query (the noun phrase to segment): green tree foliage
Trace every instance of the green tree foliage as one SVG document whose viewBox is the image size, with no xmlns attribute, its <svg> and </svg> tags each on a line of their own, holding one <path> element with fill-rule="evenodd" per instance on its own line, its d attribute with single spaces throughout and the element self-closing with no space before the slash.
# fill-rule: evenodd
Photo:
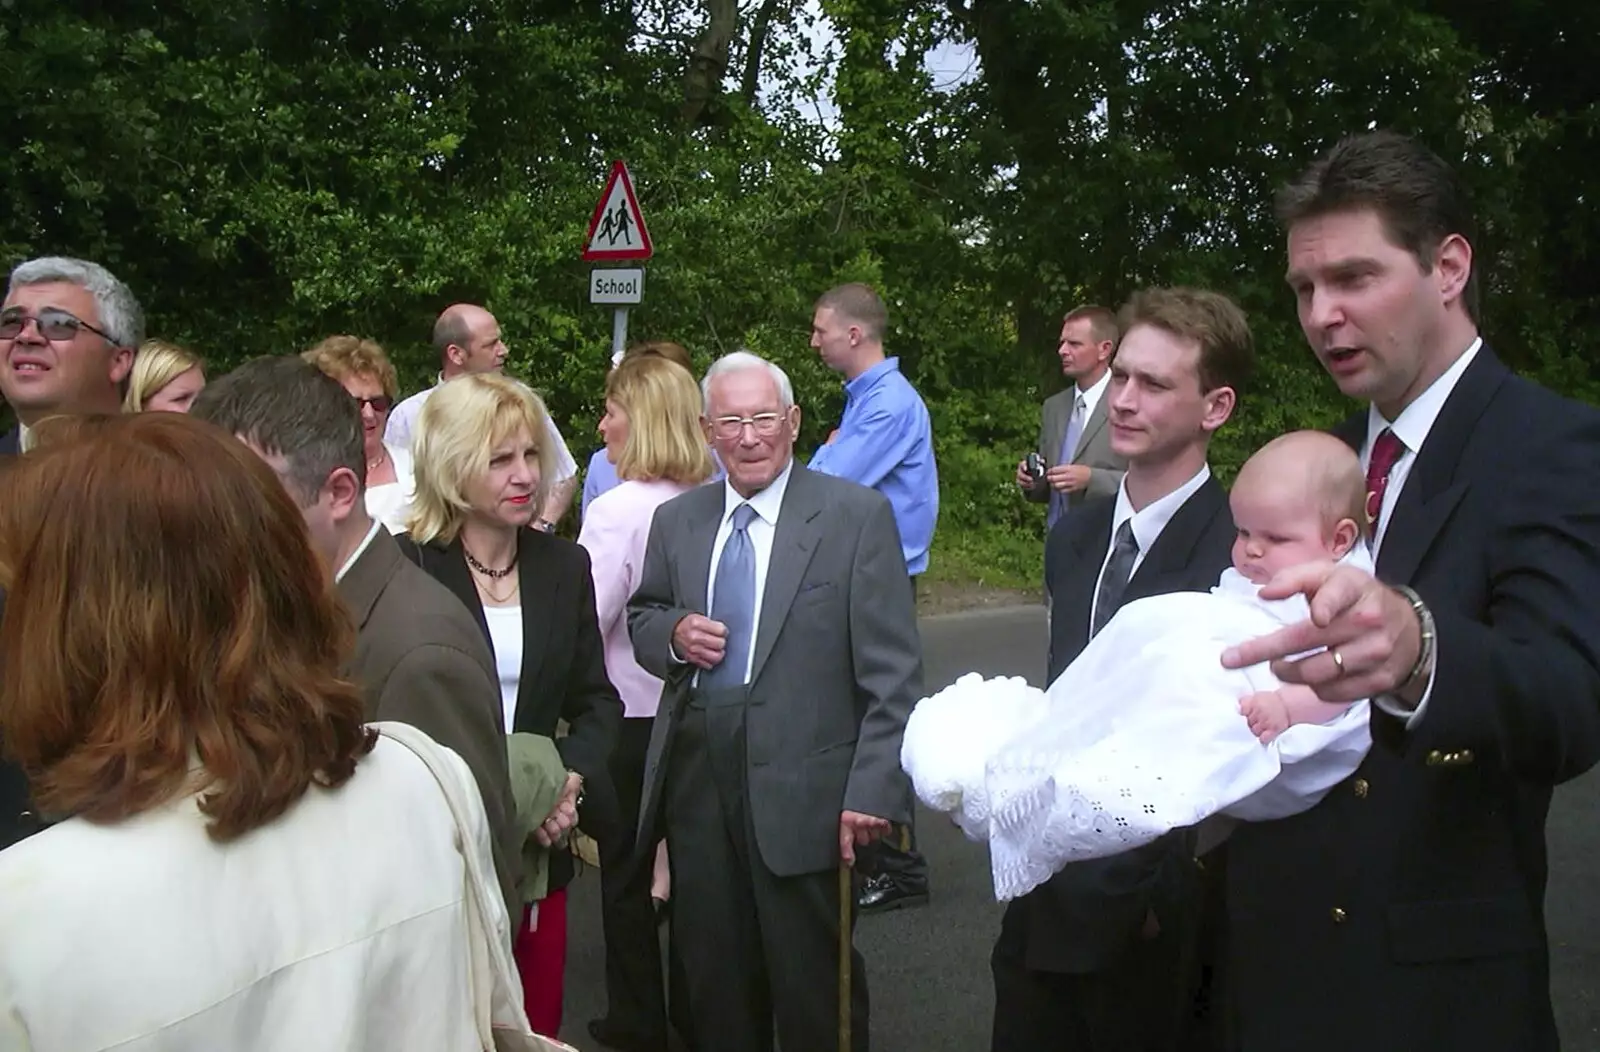
<svg viewBox="0 0 1600 1052">
<path fill-rule="evenodd" d="M 1256 0 L 775 0 L 232 0 L 0 0 L 0 122 L 12 147 L 0 161 L 0 250 L 8 261 L 50 252 L 97 258 L 127 279 L 147 304 L 152 332 L 191 344 L 222 368 L 252 355 L 295 351 L 334 331 L 374 336 L 390 349 L 409 388 L 425 384 L 436 365 L 426 337 L 436 312 L 452 300 L 483 301 L 502 319 L 516 370 L 544 390 L 575 447 L 586 444 L 608 364 L 610 314 L 587 303 L 582 234 L 611 159 L 628 159 L 657 249 L 630 335 L 682 340 L 704 364 L 741 345 L 772 356 L 792 372 L 806 416 L 803 447 L 817 443 L 839 416 L 842 391 L 806 344 L 814 297 L 840 280 L 871 280 L 891 304 L 890 344 L 933 410 L 944 494 L 935 568 L 1036 581 L 1042 511 L 1018 499 L 1010 475 L 1036 432 L 1039 402 L 1060 385 L 1053 352 L 1061 314 L 1081 302 L 1118 303 L 1140 284 L 1189 282 L 1229 291 L 1249 312 L 1262 355 L 1262 374 L 1215 451 L 1224 474 L 1271 433 L 1330 422 L 1348 409 L 1306 353 L 1282 279 L 1283 244 L 1270 212 L 1272 189 L 1338 136 L 1378 125 L 1416 133 L 1464 170 L 1479 200 L 1485 331 L 1511 363 L 1581 397 L 1600 395 L 1591 347 L 1600 331 L 1600 215 L 1594 199 L 1600 142 L 1600 8 L 1564 8 L 1558 25 L 1538 0 L 1375 0 L 1287 4 Z M 971 48 L 973 76 L 936 84 L 923 58 L 941 44 Z"/>
</svg>

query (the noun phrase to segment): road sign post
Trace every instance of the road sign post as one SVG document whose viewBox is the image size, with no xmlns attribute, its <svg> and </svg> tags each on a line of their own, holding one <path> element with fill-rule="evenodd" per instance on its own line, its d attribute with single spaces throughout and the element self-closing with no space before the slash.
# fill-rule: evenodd
<svg viewBox="0 0 1600 1052">
<path fill-rule="evenodd" d="M 612 262 L 649 259 L 653 254 L 653 246 L 625 162 L 614 161 L 604 189 L 592 214 L 582 258 L 591 261 Z M 590 303 L 614 305 L 612 363 L 619 361 L 626 345 L 629 305 L 641 303 L 644 272 L 642 268 L 592 270 L 590 277 Z"/>
</svg>

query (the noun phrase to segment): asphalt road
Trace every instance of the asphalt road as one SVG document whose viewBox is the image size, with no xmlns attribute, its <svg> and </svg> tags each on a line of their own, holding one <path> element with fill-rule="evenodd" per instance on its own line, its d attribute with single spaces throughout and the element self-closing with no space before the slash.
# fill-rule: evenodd
<svg viewBox="0 0 1600 1052">
<path fill-rule="evenodd" d="M 918 834 L 932 872 L 933 899 L 929 907 L 862 919 L 857 941 L 867 960 L 872 1004 L 872 1046 L 876 1052 L 981 1052 L 986 1049 L 992 1000 L 987 958 L 998 928 L 1000 908 L 993 899 L 984 849 L 968 842 L 943 817 L 924 812 Z M 1549 826 L 1551 880 L 1547 902 L 1555 1005 L 1566 1052 L 1600 1052 L 1600 898 L 1593 889 L 1600 874 L 1600 774 L 1597 770 L 1557 792 Z M 1045 670 L 1046 629 L 1043 608 L 1033 607 L 924 618 L 922 625 L 929 692 L 972 670 L 987 676 L 1022 675 L 1041 686 Z M 598 874 L 590 870 L 573 883 L 570 894 L 570 951 L 564 1039 L 586 1052 L 602 1052 L 585 1030 L 586 1022 L 605 1010 L 598 902 Z"/>
</svg>

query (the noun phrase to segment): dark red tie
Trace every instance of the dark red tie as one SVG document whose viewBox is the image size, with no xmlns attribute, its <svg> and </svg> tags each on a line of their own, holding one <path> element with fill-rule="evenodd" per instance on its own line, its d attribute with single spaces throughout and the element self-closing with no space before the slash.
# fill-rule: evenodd
<svg viewBox="0 0 1600 1052">
<path fill-rule="evenodd" d="M 1367 492 L 1366 509 L 1373 537 L 1377 535 L 1386 491 L 1391 470 L 1406 448 L 1401 440 L 1387 427 L 1378 435 L 1373 444 L 1366 476 L 1366 486 Z"/>
</svg>

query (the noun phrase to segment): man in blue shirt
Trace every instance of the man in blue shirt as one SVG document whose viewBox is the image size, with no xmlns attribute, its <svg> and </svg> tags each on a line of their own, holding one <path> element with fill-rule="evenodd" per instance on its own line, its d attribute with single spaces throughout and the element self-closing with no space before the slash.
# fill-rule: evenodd
<svg viewBox="0 0 1600 1052">
<path fill-rule="evenodd" d="M 929 413 L 917 392 L 900 372 L 898 358 L 886 357 L 882 343 L 887 324 L 887 308 L 874 290 L 864 284 L 850 283 L 829 290 L 816 303 L 810 344 L 818 350 L 824 363 L 845 377 L 846 406 L 839 426 L 809 462 L 810 469 L 851 480 L 879 491 L 889 500 L 899 532 L 913 592 L 917 575 L 926 570 L 937 517 L 939 493 Z M 909 829 L 906 851 L 885 840 L 860 853 L 868 857 L 859 902 L 862 911 L 881 911 L 928 902 L 927 865 L 914 846 L 914 831 Z"/>
</svg>

